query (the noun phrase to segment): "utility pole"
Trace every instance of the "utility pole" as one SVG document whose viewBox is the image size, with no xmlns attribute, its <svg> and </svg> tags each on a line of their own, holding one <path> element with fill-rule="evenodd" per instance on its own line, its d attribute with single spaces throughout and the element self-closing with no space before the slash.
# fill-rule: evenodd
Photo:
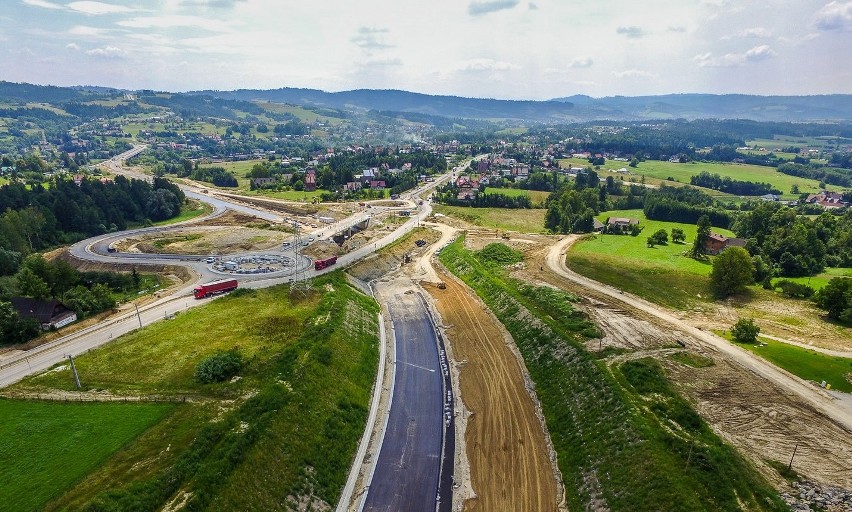
<svg viewBox="0 0 852 512">
<path fill-rule="evenodd" d="M 136 309 L 137 318 L 138 320 L 140 329 L 143 327 L 140 314 L 139 311 L 138 306 L 135 302 L 134 305 Z"/>
<path fill-rule="evenodd" d="M 77 388 L 79 390 L 81 389 L 81 385 L 78 374 L 76 370 L 75 365 L 73 359 L 73 358 L 69 353 L 68 357 Z"/>
</svg>

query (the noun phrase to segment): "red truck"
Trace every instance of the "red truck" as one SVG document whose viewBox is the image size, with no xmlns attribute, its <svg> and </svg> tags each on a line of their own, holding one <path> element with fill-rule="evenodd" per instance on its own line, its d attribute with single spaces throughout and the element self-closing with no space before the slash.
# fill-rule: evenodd
<svg viewBox="0 0 852 512">
<path fill-rule="evenodd" d="M 314 262 L 315 266 L 315 270 L 321 270 L 334 264 L 337 262 L 337 256 L 332 256 L 325 259 L 319 259 Z"/>
<path fill-rule="evenodd" d="M 227 279 L 204 284 L 199 286 L 194 289 L 194 295 L 196 299 L 201 299 L 213 295 L 231 291 L 237 288 L 238 284 L 237 280 L 233 279 Z"/>
</svg>

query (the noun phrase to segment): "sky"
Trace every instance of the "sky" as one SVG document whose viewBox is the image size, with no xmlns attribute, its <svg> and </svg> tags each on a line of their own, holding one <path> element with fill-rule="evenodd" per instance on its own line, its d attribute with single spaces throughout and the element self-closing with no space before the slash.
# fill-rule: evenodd
<svg viewBox="0 0 852 512">
<path fill-rule="evenodd" d="M 335 91 L 365 88 L 489 98 L 541 100 L 583 93 L 594 97 L 692 93 L 783 95 L 852 93 L 852 0 L 527 0 L 107 0 L 3 0 L 0 15 L 0 80 L 57 85 L 90 85 L 171 91 L 214 89 L 301 87 Z"/>
</svg>

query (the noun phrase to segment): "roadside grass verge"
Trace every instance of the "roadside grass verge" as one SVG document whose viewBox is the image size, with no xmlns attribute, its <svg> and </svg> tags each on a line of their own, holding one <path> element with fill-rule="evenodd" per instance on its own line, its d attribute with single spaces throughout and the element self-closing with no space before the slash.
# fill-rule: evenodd
<svg viewBox="0 0 852 512">
<path fill-rule="evenodd" d="M 735 342 L 729 331 L 718 333 L 736 345 L 754 353 L 802 379 L 820 383 L 824 380 L 835 390 L 852 393 L 852 358 L 846 358 L 833 356 L 759 336 L 757 344 Z"/>
<path fill-rule="evenodd" d="M 501 267 L 486 264 L 464 249 L 463 237 L 443 250 L 440 258 L 444 265 L 473 288 L 513 336 L 533 382 L 558 459 L 558 463 L 566 489 L 569 509 L 581 510 L 593 507 L 615 511 L 787 510 L 774 491 L 744 459 L 720 440 L 683 399 L 673 391 L 660 367 L 638 372 L 653 377 L 656 407 L 632 384 L 644 382 L 628 369 L 629 380 L 620 369 L 611 369 L 583 348 L 583 341 L 600 333 L 585 315 L 572 307 L 572 295 L 556 290 L 529 285 L 510 279 Z"/>
<path fill-rule="evenodd" d="M 41 510 L 47 502 L 102 463 L 113 453 L 168 414 L 176 406 L 165 404 L 84 403 L 70 403 L 39 401 L 0 400 L 0 460 L 4 461 L 0 481 L 0 511 L 22 511 Z"/>
<path fill-rule="evenodd" d="M 493 208 L 479 208 L 439 205 L 434 205 L 434 212 L 457 218 L 482 227 L 526 233 L 544 233 L 544 218 L 547 210 L 541 209 L 515 209 Z"/>
</svg>

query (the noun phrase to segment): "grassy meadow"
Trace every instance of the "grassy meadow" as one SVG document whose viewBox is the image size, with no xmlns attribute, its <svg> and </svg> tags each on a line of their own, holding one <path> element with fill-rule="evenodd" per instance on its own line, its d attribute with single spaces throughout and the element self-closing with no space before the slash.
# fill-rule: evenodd
<svg viewBox="0 0 852 512">
<path fill-rule="evenodd" d="M 626 217 L 638 219 L 643 230 L 638 236 L 620 235 L 593 235 L 580 240 L 569 250 L 567 262 L 570 268 L 588 277 L 617 287 L 655 302 L 679 309 L 685 309 L 697 301 L 708 300 L 709 296 L 709 274 L 712 269 L 709 259 L 701 261 L 689 257 L 685 254 L 689 251 L 696 236 L 696 225 L 650 220 L 646 219 L 642 210 L 616 210 L 599 214 L 598 219 L 605 222 L 608 217 Z M 647 248 L 646 239 L 659 229 L 664 229 L 671 235 L 672 227 L 681 227 L 687 239 L 683 244 L 670 243 Z M 726 229 L 713 228 L 713 232 L 729 236 L 734 234 Z"/>
<path fill-rule="evenodd" d="M 152 425 L 163 419 L 175 406 L 167 404 L 137 403 L 72 403 L 40 401 L 0 400 L 0 460 L 4 461 L 0 483 L 0 511 L 16 512 L 41 510 L 47 502 L 75 483 Z"/>
<path fill-rule="evenodd" d="M 513 209 L 491 208 L 478 208 L 441 205 L 436 204 L 433 209 L 434 213 L 438 213 L 463 220 L 482 227 L 527 233 L 545 233 L 544 220 L 546 209 Z"/>
<path fill-rule="evenodd" d="M 545 191 L 529 190 L 509 188 L 504 188 L 486 187 L 484 193 L 489 194 L 497 193 L 512 197 L 523 196 L 528 196 L 534 205 L 543 204 L 549 195 L 550 193 Z"/>
<path fill-rule="evenodd" d="M 797 199 L 798 195 L 790 194 L 791 186 L 797 185 L 801 193 L 815 193 L 820 191 L 817 180 L 792 176 L 777 172 L 775 168 L 771 167 L 731 163 L 700 162 L 678 163 L 648 160 L 640 163 L 636 168 L 627 167 L 626 162 L 618 162 L 608 161 L 600 169 L 617 169 L 625 167 L 635 174 L 634 178 L 638 180 L 641 175 L 646 175 L 646 182 L 650 183 L 647 178 L 653 178 L 657 180 L 667 180 L 671 178 L 680 183 L 688 184 L 691 177 L 699 174 L 704 171 L 737 180 L 769 183 L 781 191 L 783 199 Z M 571 158 L 560 160 L 561 165 L 565 167 L 569 164 L 586 167 L 590 164 L 584 159 Z M 840 190 L 840 188 L 829 184 L 827 190 Z"/>
</svg>

